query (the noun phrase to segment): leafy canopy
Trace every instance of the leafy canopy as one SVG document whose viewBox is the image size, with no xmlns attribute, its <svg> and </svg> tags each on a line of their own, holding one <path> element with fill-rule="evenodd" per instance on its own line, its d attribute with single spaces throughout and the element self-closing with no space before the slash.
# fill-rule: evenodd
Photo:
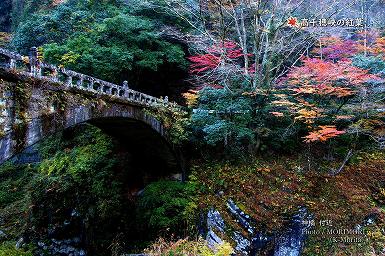
<svg viewBox="0 0 385 256">
<path fill-rule="evenodd" d="M 58 64 L 80 72 L 113 82 L 120 83 L 124 80 L 134 83 L 141 79 L 140 74 L 157 71 L 162 67 L 183 70 L 186 63 L 184 58 L 185 54 L 181 46 L 164 40 L 158 30 L 159 24 L 152 18 L 140 15 L 141 11 L 146 8 L 137 2 L 134 3 L 135 7 L 130 10 L 128 5 L 121 3 L 111 3 L 115 1 L 106 1 L 99 6 L 93 1 L 70 1 L 56 7 L 49 11 L 41 11 L 34 14 L 17 28 L 12 44 L 16 50 L 26 53 L 31 46 L 43 46 L 45 60 L 51 63 Z"/>
</svg>

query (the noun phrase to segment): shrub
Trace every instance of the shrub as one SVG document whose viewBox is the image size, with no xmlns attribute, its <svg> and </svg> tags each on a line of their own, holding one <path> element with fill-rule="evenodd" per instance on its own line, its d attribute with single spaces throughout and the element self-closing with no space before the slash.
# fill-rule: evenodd
<svg viewBox="0 0 385 256">
<path fill-rule="evenodd" d="M 146 223 L 144 228 L 148 228 L 155 235 L 156 231 L 159 230 L 164 233 L 168 233 L 180 235 L 187 227 L 188 218 L 191 218 L 191 204 L 193 200 L 194 187 L 189 184 L 185 184 L 175 181 L 159 181 L 151 184 L 146 187 L 142 196 L 139 200 L 137 212 L 143 223 Z"/>
<path fill-rule="evenodd" d="M 168 241 L 162 238 L 158 238 L 149 248 L 145 250 L 145 253 L 149 255 L 164 256 L 197 256 L 195 255 L 204 256 L 229 256 L 233 254 L 233 250 L 230 244 L 226 242 L 220 245 L 213 251 L 208 247 L 205 241 L 201 237 L 197 240 L 193 241 L 187 238 L 174 241 Z"/>
<path fill-rule="evenodd" d="M 0 256 L 33 256 L 32 252 L 30 250 L 16 249 L 15 246 L 15 242 L 5 242 L 1 244 L 0 245 Z"/>
</svg>

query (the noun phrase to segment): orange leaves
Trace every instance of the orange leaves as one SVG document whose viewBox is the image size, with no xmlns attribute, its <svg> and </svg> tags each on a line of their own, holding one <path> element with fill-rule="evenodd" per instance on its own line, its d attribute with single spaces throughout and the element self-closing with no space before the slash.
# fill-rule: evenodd
<svg viewBox="0 0 385 256">
<path fill-rule="evenodd" d="M 346 87 L 334 86 L 324 84 L 320 84 L 315 86 L 313 85 L 306 85 L 296 88 L 291 89 L 292 91 L 296 93 L 296 95 L 301 94 L 313 94 L 325 96 L 329 95 L 330 96 L 335 96 L 339 98 L 350 96 L 354 94 L 354 91 L 350 88 Z"/>
<path fill-rule="evenodd" d="M 358 48 L 359 52 L 363 53 L 364 52 L 374 55 L 381 55 L 385 54 L 385 37 L 377 37 L 376 39 L 375 37 L 374 43 L 371 44 L 367 46 L 363 45 L 365 44 L 360 44 Z"/>
<path fill-rule="evenodd" d="M 351 115 L 339 115 L 335 117 L 337 118 L 335 119 L 340 120 L 349 120 L 355 117 Z"/>
<path fill-rule="evenodd" d="M 303 65 L 299 67 L 295 67 L 288 73 L 288 84 L 294 87 L 293 90 L 303 91 L 310 94 L 332 94 L 336 91 L 341 91 L 343 90 L 348 91 L 350 86 L 357 86 L 362 84 L 371 79 L 379 79 L 377 76 L 368 74 L 368 70 L 361 69 L 353 66 L 349 60 L 341 61 L 335 63 L 314 58 L 308 58 L 303 60 Z M 335 86 L 337 83 L 342 85 Z"/>
<path fill-rule="evenodd" d="M 291 69 L 288 74 L 286 79 L 282 84 L 286 83 L 286 89 L 292 92 L 289 98 L 277 101 L 273 101 L 272 104 L 280 107 L 285 107 L 295 114 L 294 121 L 299 121 L 305 123 L 310 130 L 316 124 L 319 118 L 335 113 L 334 109 L 340 109 L 347 102 L 348 98 L 354 96 L 356 91 L 359 91 L 370 80 L 379 80 L 380 78 L 374 75 L 370 74 L 368 70 L 363 69 L 353 66 L 352 61 L 347 58 L 358 51 L 357 42 L 349 41 L 345 42 L 338 38 L 325 38 L 322 43 L 328 48 L 323 48 L 323 55 L 326 60 L 315 58 L 307 58 L 303 59 L 303 65 Z M 335 137 L 346 132 L 338 130 L 332 125 L 320 125 L 317 129 L 310 132 L 303 140 L 307 143 L 319 141 L 323 142 Z M 343 112 L 337 117 L 330 116 L 331 119 L 344 120 L 350 121 L 351 117 L 343 114 Z M 342 48 L 351 48 L 350 50 Z M 381 44 L 381 41 L 376 44 Z"/>
<path fill-rule="evenodd" d="M 281 106 L 292 106 L 296 104 L 292 102 L 287 100 L 277 100 L 270 103 L 274 104 L 272 105 Z"/>
<path fill-rule="evenodd" d="M 375 42 L 372 46 L 368 47 L 368 52 L 372 53 L 374 55 L 380 55 L 385 54 L 385 37 L 378 37 L 380 38 L 376 38 Z"/>
<path fill-rule="evenodd" d="M 304 138 L 306 143 L 314 142 L 318 141 L 322 142 L 327 141 L 327 140 L 338 136 L 345 133 L 345 131 L 341 131 L 337 130 L 335 126 L 320 126 L 319 125 L 318 130 L 310 132 L 308 136 L 302 137 Z"/>
</svg>

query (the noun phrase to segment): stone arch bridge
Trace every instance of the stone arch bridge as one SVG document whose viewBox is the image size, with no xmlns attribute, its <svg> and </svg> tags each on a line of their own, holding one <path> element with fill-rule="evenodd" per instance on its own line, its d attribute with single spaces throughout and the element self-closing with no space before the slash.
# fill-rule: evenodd
<svg viewBox="0 0 385 256">
<path fill-rule="evenodd" d="M 40 62 L 36 48 L 32 48 L 28 57 L 0 48 L 0 164 L 47 136 L 70 127 L 86 122 L 96 125 L 120 140 L 130 143 L 144 152 L 153 155 L 163 155 L 163 159 L 182 169 L 180 155 L 168 141 L 167 131 L 160 120 L 149 114 L 152 110 L 163 107 L 165 109 L 173 108 L 177 110 L 181 108 L 174 103 L 169 103 L 167 97 L 161 99 L 130 89 L 125 81 L 121 86 L 63 68 Z"/>
</svg>

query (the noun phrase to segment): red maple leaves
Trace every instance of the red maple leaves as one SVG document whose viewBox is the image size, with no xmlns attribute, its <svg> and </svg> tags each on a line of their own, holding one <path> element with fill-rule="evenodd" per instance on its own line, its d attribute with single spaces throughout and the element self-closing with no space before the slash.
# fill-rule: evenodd
<svg viewBox="0 0 385 256">
<path fill-rule="evenodd" d="M 212 54 L 208 53 L 209 54 L 204 54 L 190 57 L 188 58 L 192 63 L 190 72 L 193 73 L 200 73 L 205 71 L 214 69 L 219 66 L 221 58 Z"/>
<path fill-rule="evenodd" d="M 369 74 L 368 70 L 363 69 L 353 66 L 352 61 L 346 57 L 358 51 L 357 48 L 340 51 L 339 48 L 343 46 L 349 47 L 356 44 L 350 41 L 344 42 L 340 40 L 330 39 L 330 41 L 334 41 L 335 45 L 331 44 L 328 49 L 328 60 L 324 60 L 317 58 L 304 58 L 301 66 L 292 68 L 289 72 L 286 78 L 281 81 L 281 84 L 286 84 L 288 90 L 292 92 L 293 101 L 296 105 L 287 105 L 289 109 L 295 116 L 294 120 L 304 122 L 310 130 L 317 121 L 326 118 L 337 120 L 341 120 L 341 115 L 337 117 L 333 117 L 336 109 L 340 109 L 347 101 L 351 97 L 355 96 L 358 91 L 365 87 L 365 83 L 371 80 L 377 80 L 382 79 L 375 75 Z M 335 126 L 331 125 L 320 125 L 303 138 L 306 143 L 318 141 L 323 142 L 346 132 L 337 130 Z"/>
<path fill-rule="evenodd" d="M 202 54 L 193 56 L 188 58 L 192 63 L 190 67 L 190 72 L 193 73 L 199 74 L 207 71 L 216 69 L 222 61 L 230 60 L 234 60 L 243 57 L 243 52 L 241 48 L 235 43 L 230 41 L 226 41 L 226 42 L 214 45 L 214 46 L 208 49 L 206 54 Z"/>
<path fill-rule="evenodd" d="M 343 131 L 337 130 L 335 126 L 329 125 L 325 125 L 327 126 L 319 126 L 317 130 L 315 131 L 310 132 L 308 136 L 302 137 L 304 138 L 306 143 L 315 142 L 315 141 L 319 141 L 323 142 L 329 140 L 327 139 L 333 138 L 345 133 L 345 131 Z"/>
<path fill-rule="evenodd" d="M 319 95 L 328 96 L 335 96 L 339 98 L 354 95 L 354 87 L 373 79 L 380 79 L 377 76 L 369 74 L 367 70 L 361 69 L 353 66 L 350 60 L 340 61 L 335 63 L 330 61 L 326 61 L 315 58 L 307 58 L 303 60 L 303 65 L 299 67 L 294 67 L 289 73 L 287 77 L 287 82 L 291 87 L 290 89 L 297 94 Z"/>
<path fill-rule="evenodd" d="M 323 59 L 336 61 L 339 60 L 347 60 L 359 51 L 359 43 L 355 41 L 351 40 L 342 40 L 341 38 L 337 37 L 324 37 L 320 39 L 320 44 L 323 46 L 319 48 L 317 47 L 312 51 L 320 56 L 322 55 Z"/>
</svg>

